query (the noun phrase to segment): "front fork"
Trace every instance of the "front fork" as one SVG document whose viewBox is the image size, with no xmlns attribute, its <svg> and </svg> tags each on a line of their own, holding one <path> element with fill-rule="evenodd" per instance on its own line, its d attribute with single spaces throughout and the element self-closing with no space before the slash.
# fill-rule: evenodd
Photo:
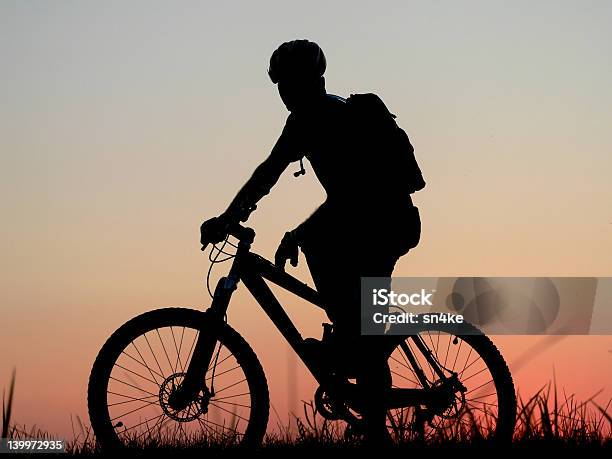
<svg viewBox="0 0 612 459">
<path fill-rule="evenodd" d="M 183 410 L 196 398 L 200 391 L 215 396 L 208 389 L 206 385 L 206 374 L 212 361 L 221 329 L 225 323 L 225 318 L 232 294 L 236 289 L 240 278 L 230 270 L 229 276 L 220 278 L 215 289 L 211 307 L 205 312 L 192 357 L 180 386 L 169 396 L 169 405 L 176 410 Z"/>
</svg>

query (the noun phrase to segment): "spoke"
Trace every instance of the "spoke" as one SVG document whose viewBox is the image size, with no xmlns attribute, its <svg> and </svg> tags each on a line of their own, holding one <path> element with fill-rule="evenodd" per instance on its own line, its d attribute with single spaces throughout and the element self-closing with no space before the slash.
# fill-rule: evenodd
<svg viewBox="0 0 612 459">
<path fill-rule="evenodd" d="M 417 380 L 419 379 L 415 371 L 407 360 L 406 358 L 404 349 L 402 349 L 400 344 L 400 348 L 399 353 L 404 363 L 401 362 L 397 359 L 392 356 L 389 357 L 399 364 L 404 367 L 411 371 L 414 376 Z M 418 382 L 414 381 L 415 385 L 422 385 Z M 409 346 L 408 342 L 404 343 L 408 346 Z"/>
<path fill-rule="evenodd" d="M 180 355 L 178 350 L 178 346 L 176 342 L 176 340 L 172 326 L 170 326 L 170 329 L 173 340 L 174 345 L 176 353 L 177 353 L 177 360 L 175 363 L 173 373 L 176 373 L 179 368 L 180 359 Z"/>
<path fill-rule="evenodd" d="M 222 425 L 210 420 L 207 418 L 204 422 L 212 424 L 226 430 L 228 430 L 232 432 L 237 435 L 244 435 L 240 433 L 235 429 L 233 429 L 229 427 Z M 221 434 L 229 437 L 229 435 L 222 432 L 220 432 Z"/>
<path fill-rule="evenodd" d="M 394 361 L 400 365 L 406 368 L 407 369 L 411 370 L 411 368 L 406 364 L 400 361 L 392 355 L 391 354 L 390 359 Z M 402 358 L 404 359 L 405 362 L 405 360 L 402 354 Z"/>
<path fill-rule="evenodd" d="M 134 401 L 140 400 L 140 398 L 129 396 L 124 394 L 118 393 L 111 391 L 107 390 L 107 393 L 110 394 L 123 397 L 126 398 L 128 398 Z M 153 394 L 151 395 L 143 398 L 149 398 L 153 397 L 158 398 L 158 395 L 155 395 Z"/>
<path fill-rule="evenodd" d="M 156 331 L 161 344 L 165 355 L 169 364 L 170 368 L 173 373 L 175 373 L 175 372 L 170 361 L 169 356 L 167 352 L 164 344 L 160 334 L 158 328 L 156 328 Z"/>
<path fill-rule="evenodd" d="M 246 393 L 239 394 L 228 396 L 227 396 L 220 398 L 214 398 L 210 399 L 213 400 L 216 402 L 221 401 L 219 400 L 224 400 L 237 397 L 246 395 L 250 395 L 250 391 Z"/>
<path fill-rule="evenodd" d="M 182 330 L 181 337 L 179 345 L 179 349 L 177 353 L 177 360 L 181 367 L 181 372 L 185 373 L 185 368 L 180 358 L 181 353 L 182 349 L 183 342 L 185 330 L 185 327 L 182 327 Z"/>
<path fill-rule="evenodd" d="M 147 419 L 135 425 L 125 429 L 118 433 L 124 433 L 137 427 L 141 426 L 141 425 L 153 420 L 157 420 L 161 417 L 166 415 L 163 413 L 158 416 L 156 416 L 152 418 Z"/>
<path fill-rule="evenodd" d="M 461 381 L 463 383 L 464 383 L 470 379 L 476 376 L 484 371 L 488 370 L 488 368 L 485 364 L 485 367 L 479 371 L 466 378 L 462 378 Z"/>
<path fill-rule="evenodd" d="M 158 402 L 147 402 L 146 404 L 140 407 L 127 412 L 122 414 L 115 417 L 110 420 L 111 422 L 116 420 L 122 417 L 126 416 L 142 409 L 148 407 L 152 405 L 158 405 Z"/>
<path fill-rule="evenodd" d="M 238 366 L 232 368 L 228 370 L 226 370 L 220 373 L 215 373 L 215 378 L 216 378 L 224 374 L 225 374 L 242 367 L 240 365 L 236 365 Z M 207 376 L 206 381 L 212 379 L 212 375 L 208 377 Z"/>
<path fill-rule="evenodd" d="M 151 438 L 151 431 L 155 429 L 157 426 L 158 430 L 158 435 L 159 437 L 161 433 L 161 429 L 162 425 L 170 420 L 171 419 L 164 414 L 166 413 L 162 413 L 162 414 L 157 420 L 153 426 L 137 436 L 136 439 L 142 438 L 145 434 L 149 434 L 149 438 Z M 166 419 L 162 421 L 163 418 L 166 417 Z M 148 423 L 147 426 L 148 428 Z"/>
<path fill-rule="evenodd" d="M 463 342 L 463 339 L 461 339 L 459 343 L 459 347 L 456 353 L 454 363 L 453 361 L 453 366 L 451 370 L 453 372 L 454 372 L 457 360 L 460 353 Z"/>
<path fill-rule="evenodd" d="M 413 384 L 418 386 L 420 384 L 415 381 L 407 377 L 396 372 L 392 370 L 391 369 L 391 373 L 395 375 L 412 383 Z"/>
<path fill-rule="evenodd" d="M 459 373 L 459 377 L 460 376 L 473 365 L 480 360 L 482 360 L 482 358 L 478 355 L 477 355 L 476 359 L 470 363 L 467 367 L 463 369 L 461 373 Z"/>
<path fill-rule="evenodd" d="M 128 386 L 136 389 L 153 396 L 157 396 L 157 395 L 143 389 L 134 385 L 127 383 L 123 381 L 110 376 L 109 378 L 118 382 L 124 384 Z"/>
<path fill-rule="evenodd" d="M 470 399 L 470 402 L 474 402 L 473 401 L 485 398 L 492 396 L 497 395 L 496 391 L 495 393 L 488 394 L 473 398 Z"/>
<path fill-rule="evenodd" d="M 146 364 L 146 360 L 145 359 L 142 355 L 135 342 L 135 341 L 130 342 L 142 360 L 142 364 L 148 369 L 153 379 L 157 380 L 156 379 L 151 368 Z M 162 380 L 162 381 L 165 379 L 164 374 L 161 370 L 161 368 L 160 367 L 160 372 Z M 146 340 L 146 332 L 144 335 Z"/>
<path fill-rule="evenodd" d="M 232 402 L 228 402 L 222 399 L 211 399 L 213 400 L 217 403 L 221 403 L 226 404 L 238 406 L 250 409 L 251 407 L 250 405 L 246 405 Z M 240 394 L 243 395 L 245 394 Z"/>
<path fill-rule="evenodd" d="M 108 405 L 109 408 L 113 406 L 121 405 L 138 401 L 146 401 L 149 399 L 154 398 L 158 399 L 158 397 L 156 396 L 145 396 L 147 397 L 138 398 L 128 397 L 132 399 L 120 402 L 113 403 Z M 109 393 L 113 393 L 111 394 L 118 395 L 123 396 L 123 395 L 110 392 L 106 391 Z"/>
<path fill-rule="evenodd" d="M 192 354 L 194 348 L 196 343 L 199 336 L 200 331 L 198 330 L 197 329 L 194 338 L 187 356 L 187 358 L 185 361 L 186 366 L 188 365 L 186 364 L 190 361 Z"/>
<path fill-rule="evenodd" d="M 465 370 L 468 362 L 473 350 L 473 349 L 470 345 L 470 350 L 467 357 L 463 368 L 461 372 L 459 372 L 459 375 L 461 375 Z"/>
<path fill-rule="evenodd" d="M 171 421 L 171 417 L 170 419 L 164 412 L 164 415 L 158 419 L 152 427 L 147 429 L 146 431 L 140 434 L 137 438 L 139 438 L 144 435 L 148 434 L 149 438 L 151 438 L 154 430 L 157 430 L 157 435 L 158 439 L 160 439 L 162 430 L 162 428 L 167 422 Z M 148 428 L 148 423 L 147 426 Z"/>
<path fill-rule="evenodd" d="M 153 375 L 155 374 L 159 376 L 162 380 L 162 382 L 165 378 L 163 375 L 154 370 L 144 363 L 130 355 L 124 350 L 122 353 L 139 364 L 144 367 L 150 372 L 152 377 L 156 380 L 155 376 Z M 160 384 L 157 381 L 156 382 L 156 384 Z"/>
<path fill-rule="evenodd" d="M 446 367 L 446 366 L 448 359 L 450 348 L 450 347 L 452 340 L 452 335 L 449 335 L 448 340 L 447 350 L 445 356 L 444 365 L 442 366 Z"/>
<path fill-rule="evenodd" d="M 197 418 L 198 423 L 199 421 L 200 426 L 204 428 L 206 431 L 208 435 L 210 435 L 215 433 L 214 431 L 210 429 L 210 427 L 205 424 L 200 418 Z"/>
<path fill-rule="evenodd" d="M 465 394 L 466 396 L 475 391 L 493 382 L 493 379 L 491 378 L 486 382 L 473 389 L 472 389 Z"/>
<path fill-rule="evenodd" d="M 228 410 L 211 402 L 209 404 L 219 409 L 243 420 L 248 423 L 249 421 L 249 420 L 240 415 L 239 415 L 236 413 Z"/>
<path fill-rule="evenodd" d="M 224 391 L 225 390 L 235 386 L 245 381 L 246 381 L 246 377 L 241 380 L 223 388 L 219 390 L 215 391 L 215 394 L 217 394 Z"/>
<path fill-rule="evenodd" d="M 124 367 L 122 365 L 116 364 L 114 365 L 124 370 L 141 378 L 156 385 L 158 385 L 157 381 L 149 379 L 150 378 L 145 377 L 134 371 Z"/>
<path fill-rule="evenodd" d="M 220 366 L 220 365 L 234 355 L 231 352 L 229 355 L 222 359 L 222 360 L 215 363 L 214 361 L 212 362 L 211 363 L 207 371 L 208 372 L 209 370 L 210 372 L 214 365 L 215 369 L 216 368 Z"/>
<path fill-rule="evenodd" d="M 147 335 L 147 333 L 146 332 L 143 336 L 145 339 L 152 355 L 160 371 L 164 378 L 164 380 L 166 379 L 165 374 L 165 372 L 161 369 L 161 365 L 159 363 L 158 359 L 157 359 L 155 354 L 149 341 Z"/>
</svg>

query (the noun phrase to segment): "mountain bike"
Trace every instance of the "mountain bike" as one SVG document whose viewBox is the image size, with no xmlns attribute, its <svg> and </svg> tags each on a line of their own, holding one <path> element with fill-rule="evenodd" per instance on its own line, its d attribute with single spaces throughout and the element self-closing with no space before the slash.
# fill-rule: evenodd
<svg viewBox="0 0 612 459">
<path fill-rule="evenodd" d="M 310 338 L 303 338 L 265 281 L 271 282 L 319 307 L 325 308 L 317 291 L 250 250 L 255 237 L 254 230 L 237 223 L 229 226 L 224 244 L 218 248 L 213 263 L 222 254 L 232 261 L 229 273 L 218 281 L 209 308 L 204 311 L 182 308 L 165 308 L 147 312 L 130 320 L 113 333 L 101 349 L 92 368 L 88 389 L 88 406 L 91 423 L 99 445 L 104 449 L 155 444 L 188 445 L 260 445 L 267 430 L 270 403 L 266 377 L 258 358 L 249 345 L 226 321 L 231 298 L 240 283 L 244 285 L 320 385 L 313 397 L 316 411 L 327 420 L 347 422 L 347 432 L 358 433 L 363 420 L 362 411 L 366 394 L 360 388 L 360 380 L 322 363 L 326 356 L 311 352 Z M 427 324 L 410 336 L 388 337 L 384 350 L 392 385 L 385 399 L 388 431 L 396 441 L 414 438 L 493 438 L 499 441 L 511 441 L 515 422 L 516 400 L 512 376 L 502 356 L 490 339 L 466 323 L 463 334 L 442 324 Z M 235 253 L 227 253 L 226 244 L 235 247 Z M 229 242 L 230 235 L 237 243 Z"/>
</svg>

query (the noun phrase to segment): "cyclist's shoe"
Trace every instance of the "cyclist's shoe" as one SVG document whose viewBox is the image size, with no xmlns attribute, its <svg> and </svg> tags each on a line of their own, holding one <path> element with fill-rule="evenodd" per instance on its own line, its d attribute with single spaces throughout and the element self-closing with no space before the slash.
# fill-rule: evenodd
<svg viewBox="0 0 612 459">
<path fill-rule="evenodd" d="M 305 352 L 308 360 L 312 362 L 316 366 L 335 373 L 347 378 L 353 378 L 360 363 L 360 358 L 353 348 L 350 343 L 342 340 L 338 335 L 333 332 L 331 324 L 324 324 L 324 331 L 322 340 L 318 340 L 314 338 L 306 338 L 304 341 Z"/>
<path fill-rule="evenodd" d="M 323 324 L 323 335 L 321 340 L 313 338 L 306 338 L 303 343 L 307 360 L 312 362 L 317 366 L 322 366 L 327 369 L 331 369 L 331 365 L 335 358 L 335 353 L 333 349 L 333 341 L 332 324 Z"/>
</svg>

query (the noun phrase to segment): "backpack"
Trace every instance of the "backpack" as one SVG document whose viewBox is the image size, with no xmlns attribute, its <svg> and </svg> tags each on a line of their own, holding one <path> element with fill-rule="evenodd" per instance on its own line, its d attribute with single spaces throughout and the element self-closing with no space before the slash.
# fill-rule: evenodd
<svg viewBox="0 0 612 459">
<path fill-rule="evenodd" d="M 351 148 L 359 157 L 360 168 L 368 177 L 375 178 L 384 186 L 395 194 L 411 194 L 424 188 L 426 184 L 414 155 L 414 150 L 405 131 L 396 124 L 395 117 L 387 108 L 384 103 L 377 95 L 370 93 L 363 94 L 352 94 L 345 100 L 349 115 L 350 127 L 350 137 L 349 141 Z"/>
</svg>

